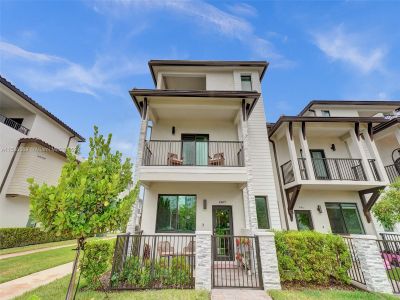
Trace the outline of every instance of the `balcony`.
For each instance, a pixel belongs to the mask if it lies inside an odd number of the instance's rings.
[[[389,178],[389,180],[392,184],[396,179],[396,178],[400,176],[400,163],[396,163],[391,165],[385,166],[385,168],[386,172]]]
[[[143,151],[142,166],[167,166],[182,167],[186,166],[219,167],[244,167],[244,155],[243,142],[239,141],[191,141],[179,140],[175,141],[151,140],[145,142]]]
[[[313,158],[312,161],[313,172],[316,180],[333,181],[333,180],[344,181],[368,181],[361,159],[339,158]],[[285,185],[295,181],[296,180],[293,168],[292,161],[289,161],[281,165],[281,169],[283,180]],[[309,180],[308,171],[306,165],[306,158],[298,158],[298,163],[301,179],[302,180]],[[375,181],[381,181],[374,159],[368,159],[368,163]]]
[[[29,129],[23,126],[17,122],[0,114],[0,123],[2,123],[26,135],[28,135],[29,131]]]

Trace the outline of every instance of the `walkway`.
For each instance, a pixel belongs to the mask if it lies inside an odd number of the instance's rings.
[[[72,262],[65,264],[52,268],[28,275],[17,279],[0,284],[0,299],[5,300],[12,299],[40,286],[45,285],[55,280],[63,277],[67,275],[72,272],[73,263]]]
[[[247,299],[256,300],[272,300],[272,298],[268,296],[266,292],[264,290],[246,289],[238,289],[233,288],[229,289],[212,289],[211,294],[211,300],[249,300]]]

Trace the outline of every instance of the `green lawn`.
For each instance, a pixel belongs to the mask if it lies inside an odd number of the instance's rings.
[[[54,242],[48,243],[31,245],[27,246],[11,248],[3,249],[0,250],[0,255],[15,253],[23,252],[25,251],[34,250],[52,247],[76,244],[76,240],[68,240],[64,241]]]
[[[210,297],[208,292],[191,290],[161,290],[159,291],[135,291],[117,292],[109,293],[109,298],[112,300],[126,300],[130,299],[137,300],[207,300],[211,298]],[[69,280],[68,275],[47,285],[45,285],[14,299],[15,300],[27,300],[64,299]],[[78,291],[76,298],[78,300],[105,299],[104,293],[89,291]]]
[[[390,278],[396,280],[396,281],[400,281],[400,268],[398,267],[399,268],[394,268],[390,270],[387,271]]]
[[[75,251],[72,251],[73,247],[66,247],[62,248],[46,251],[15,257],[0,260],[0,283],[8,281],[31,274],[39,271],[57,266],[63,264],[67,263],[73,260],[75,255]]]
[[[292,291],[285,290],[281,291],[269,291],[270,296],[275,300],[287,300],[291,299],[302,300],[315,300],[313,299],[324,300],[398,300],[399,298],[391,295],[385,294],[381,294],[371,293],[360,291],[327,290],[323,291],[317,290],[312,290]]]

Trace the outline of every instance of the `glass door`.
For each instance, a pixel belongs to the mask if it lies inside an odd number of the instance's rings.
[[[214,249],[215,253],[214,257],[218,260],[233,260],[234,256],[233,233],[232,206],[213,206],[213,233],[215,236],[215,245]]]
[[[207,166],[208,164],[208,134],[182,134],[182,149],[183,163],[184,165]]]
[[[341,234],[365,234],[361,219],[358,211],[356,203],[326,203],[326,207],[329,220],[331,227],[332,233]]]
[[[310,150],[310,152],[314,169],[316,179],[320,179],[324,180],[329,179],[329,175],[327,165],[325,158],[325,154],[323,150]]]

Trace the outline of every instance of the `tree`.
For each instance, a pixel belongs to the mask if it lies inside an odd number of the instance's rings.
[[[112,136],[110,133],[107,139],[100,135],[95,125],[94,130],[94,136],[90,138],[90,150],[88,159],[80,162],[77,159],[78,150],[74,152],[67,150],[67,160],[62,169],[61,175],[56,186],[50,186],[46,184],[39,185],[32,178],[28,179],[30,186],[31,212],[33,217],[45,231],[53,232],[59,235],[71,235],[77,239],[77,252],[70,284],[67,295],[67,300],[73,296],[75,277],[80,251],[84,248],[85,238],[97,234],[120,230],[124,230],[129,218],[132,206],[138,193],[138,186],[124,196],[120,195],[132,184],[132,164],[128,158],[123,163],[121,152],[112,153],[110,146]]]
[[[400,177],[398,177],[396,181],[389,185],[386,189],[382,191],[381,195],[381,199],[374,205],[372,209],[373,213],[382,225],[387,228],[394,228],[395,224],[400,222]]]

